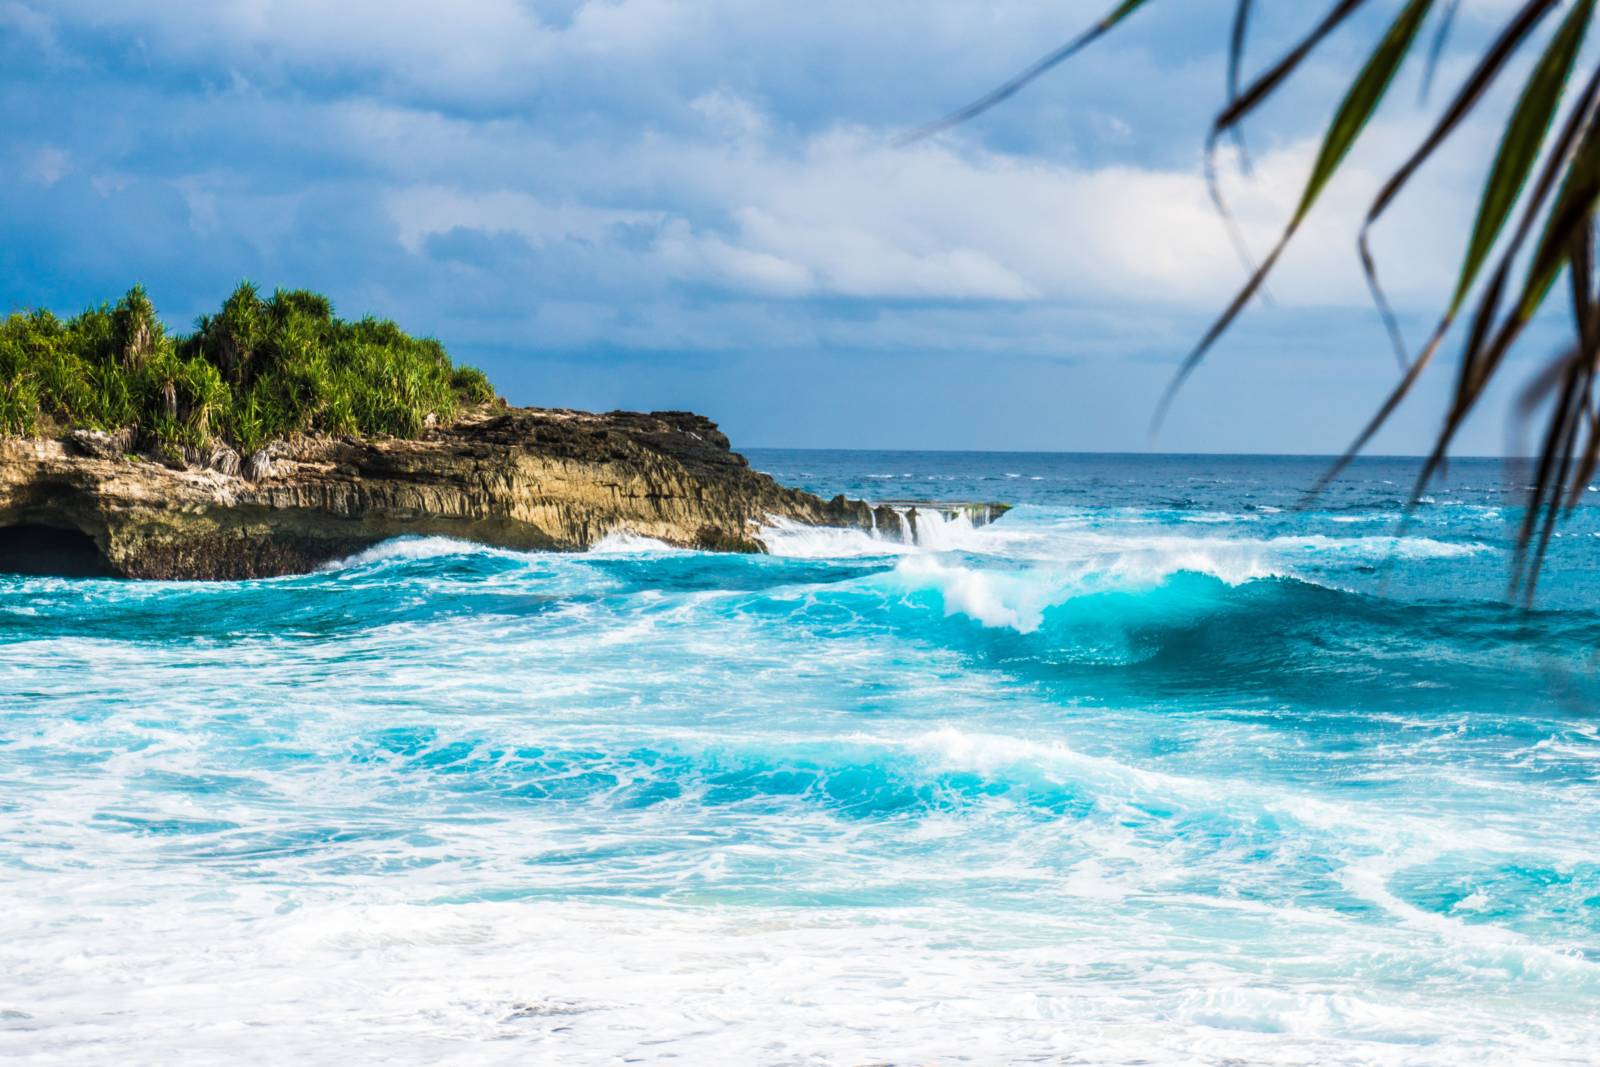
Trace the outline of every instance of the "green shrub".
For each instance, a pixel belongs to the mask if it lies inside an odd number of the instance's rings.
[[[30,435],[36,431],[39,403],[36,389],[28,377],[18,374],[0,378],[0,433],[14,435]]]
[[[495,398],[494,390],[485,374],[476,367],[463,365],[456,368],[452,375],[451,386],[459,397],[470,403],[487,403]]]
[[[246,454],[293,432],[418,437],[431,417],[448,422],[461,406],[491,402],[495,393],[481,370],[453,364],[437,340],[409,336],[391,321],[366,318],[353,322],[337,318],[327,297],[304,290],[278,290],[265,300],[251,283],[242,283],[213,315],[202,316],[189,336],[168,335],[143,287],[135,286],[116,306],[100,305],[64,321],[47,311],[14,313],[0,322],[0,434],[34,434],[46,426],[115,429],[132,425],[162,453],[224,441]]]

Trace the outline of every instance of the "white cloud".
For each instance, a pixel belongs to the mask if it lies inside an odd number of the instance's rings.
[[[703,117],[711,131],[725,138],[737,140],[761,137],[769,132],[769,119],[754,104],[723,86],[690,100],[689,107]]]
[[[52,186],[72,171],[72,162],[70,154],[66,150],[54,145],[43,145],[27,153],[23,161],[22,170],[24,177],[28,180],[44,186]]]
[[[589,300],[645,310],[681,299],[756,300],[833,299],[854,302],[854,325],[874,302],[957,303],[1006,308],[1139,309],[1201,316],[1216,309],[1242,280],[1242,269],[1205,191],[1197,149],[1176,155],[1169,123],[1174,100],[1203,120],[1221,76],[1216,46],[1186,65],[1156,62],[1148,42],[1121,53],[1103,48],[977,125],[902,150],[889,143],[905,119],[935,112],[1102,8],[1098,0],[973,5],[950,0],[789,4],[773,0],[615,0],[433,4],[360,0],[180,0],[157,6],[59,0],[25,8],[35,32],[79,42],[96,33],[119,48],[137,40],[142,64],[204,74],[207,91],[146,96],[139,112],[185,135],[167,153],[115,154],[140,140],[138,127],[70,142],[85,173],[128,177],[94,185],[100,195],[162,183],[180,193],[193,230],[212,241],[237,236],[279,268],[318,217],[305,201],[318,190],[382,208],[412,284],[436,253],[454,276],[506,269],[471,263],[476,248],[514,258],[501,244],[433,246],[429,238],[461,231],[519,238],[534,250],[518,300],[572,300],[580,278]],[[1421,133],[1424,118],[1396,105],[1332,187],[1272,280],[1273,297],[1290,307],[1368,308],[1352,241],[1377,181]],[[1423,171],[1416,190],[1376,236],[1387,283],[1403,308],[1433,309],[1447,286],[1487,143],[1482,127],[1468,129],[1461,150]],[[1255,179],[1229,182],[1229,194],[1250,246],[1264,253],[1293,207],[1316,146],[1311,136],[1282,137],[1283,123],[1254,129]],[[1011,117],[1035,113],[1076,121],[1076,137],[1044,127],[995,135]],[[1307,71],[1307,82],[1336,91],[1341,72],[1326,62]],[[982,349],[981,315],[963,315],[959,343]],[[908,315],[894,317],[908,344],[930,343]],[[1168,51],[1192,56],[1195,15]],[[1298,113],[1292,130],[1314,131],[1322,111]],[[895,92],[912,104],[862,117]],[[1122,90],[1144,94],[1108,110],[1102,97]],[[65,164],[33,169],[37,181],[65,176]]]
[[[547,52],[551,34],[535,15],[514,0],[474,0],[470,3],[440,4],[409,0],[201,0],[177,0],[157,5],[101,2],[97,0],[55,0],[50,9],[59,19],[96,30],[136,35],[148,52],[166,60],[198,60],[218,65],[252,83],[278,72],[310,69],[384,75],[394,84],[437,90],[469,91],[504,81],[515,72],[538,67]]]
[[[805,296],[817,293],[817,279],[803,264],[775,253],[735,244],[715,234],[695,234],[685,220],[675,220],[664,229],[651,251],[672,278],[683,281],[715,284],[741,292],[777,296]]]
[[[252,85],[300,86],[306,78],[358,83],[360,90],[445,104],[517,106],[574,84],[614,97],[647,100],[665,90],[694,97],[715,91],[728,77],[760,78],[766,65],[815,94],[848,77],[862,84],[918,69],[931,101],[940,99],[927,79],[959,75],[963,93],[1102,14],[1100,0],[1017,0],[981,6],[961,0],[819,0],[802,6],[783,0],[465,0],[167,0],[159,5],[112,0],[11,0],[0,6],[0,15],[44,38],[59,24],[134,43],[149,60],[165,65],[185,64],[216,72],[222,84],[237,76]],[[818,78],[816,51],[830,51],[828,74]]]
[[[553,146],[525,133],[522,141],[498,137],[498,151],[539,159],[539,169],[595,175],[589,193],[603,208],[516,189],[473,190],[446,184],[404,188],[388,200],[403,244],[416,253],[427,236],[459,228],[515,233],[536,244],[559,238],[595,242],[616,258],[638,260],[626,277],[690,282],[768,296],[1075,302],[1114,301],[1138,305],[1214,306],[1240,284],[1243,272],[1195,165],[1184,170],[1126,166],[1086,167],[990,152],[953,140],[898,150],[874,132],[846,128],[824,133],[793,149],[770,140],[729,143],[644,138],[610,148],[603,176],[583,146]],[[1383,172],[1372,157],[1406,144],[1410,123],[1374,130],[1374,151],[1354,158],[1287,255],[1273,287],[1277,300],[1300,306],[1365,306],[1368,300],[1354,257],[1353,233]],[[1427,209],[1385,259],[1386,278],[1399,300],[1433,300],[1455,249],[1455,226],[1475,178],[1447,161],[1421,181],[1414,200]],[[1269,248],[1296,201],[1316,144],[1308,138],[1260,155],[1251,180],[1231,182],[1233,206],[1249,242],[1260,253]],[[613,228],[624,221],[653,229],[652,241],[621,240]]]
[[[494,234],[514,234],[535,245],[564,240],[605,242],[612,227],[624,224],[659,224],[663,218],[661,211],[622,211],[593,208],[579,204],[549,204],[528,193],[509,190],[474,193],[438,186],[414,186],[392,191],[387,197],[387,207],[396,224],[399,243],[410,252],[419,253],[427,237],[462,228]]]

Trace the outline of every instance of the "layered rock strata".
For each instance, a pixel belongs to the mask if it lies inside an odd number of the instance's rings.
[[[132,436],[77,431],[57,439],[0,439],[0,570],[46,570],[97,573],[159,579],[239,579],[301,572],[399,535],[438,535],[514,549],[582,550],[611,533],[627,532],[687,548],[761,552],[760,527],[776,518],[809,525],[852,526],[913,539],[919,506],[877,506],[840,497],[828,502],[752,470],[714,424],[702,416],[681,412],[591,414],[579,411],[488,407],[412,440],[309,437],[285,441],[243,458],[225,447],[157,460],[135,451]],[[953,513],[959,509],[975,521],[989,521],[998,505],[922,505]]]

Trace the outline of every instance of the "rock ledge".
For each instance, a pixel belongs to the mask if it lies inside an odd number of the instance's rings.
[[[24,545],[0,569],[47,570],[50,541],[59,540],[63,555],[88,552],[104,573],[155,579],[242,579],[302,572],[398,535],[439,535],[515,549],[583,550],[613,532],[628,532],[684,547],[759,553],[759,527],[774,516],[801,523],[913,532],[904,511],[838,498],[827,502],[753,471],[710,420],[685,412],[595,414],[568,410],[485,407],[416,440],[313,437],[294,439],[243,459],[227,449],[165,463],[132,453],[131,435],[77,431],[58,439],[0,439],[0,536],[0,555],[8,544]]]

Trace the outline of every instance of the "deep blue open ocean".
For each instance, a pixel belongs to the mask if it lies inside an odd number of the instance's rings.
[[[312,575],[246,583],[180,584],[0,577],[0,1057],[16,1063],[793,1064],[1574,1064],[1600,1061],[1600,520],[1585,506],[1554,539],[1535,611],[1507,606],[1508,547],[1525,475],[1490,461],[1460,461],[1402,525],[1414,462],[1366,459],[1308,509],[1302,494],[1325,467],[1318,459],[754,450],[752,465],[822,494],[1008,501],[1018,506],[995,525],[928,524],[924,545],[900,546],[860,532],[771,529],[771,556],[702,555],[615,536],[590,554],[519,554],[433,539],[394,541]]]

